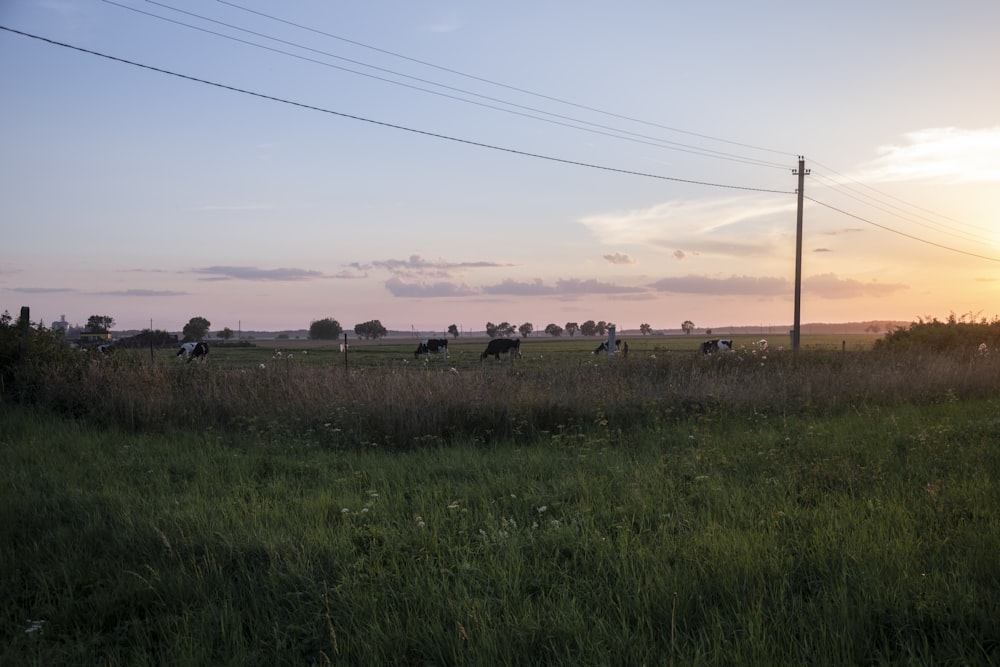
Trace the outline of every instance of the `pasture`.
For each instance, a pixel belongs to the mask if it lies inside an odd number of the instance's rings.
[[[165,351],[138,350],[51,369],[40,367],[20,385],[33,401],[0,404],[0,482],[3,486],[0,558],[4,664],[595,664],[702,665],[763,664],[997,664],[1000,660],[1000,355],[876,353],[860,339],[803,340],[803,351],[754,350],[736,336],[736,352],[700,359],[696,337],[631,339],[628,358],[591,355],[596,340],[526,339],[521,361],[478,362],[486,341],[455,341],[451,358],[414,359],[415,342],[352,342],[345,365],[339,346],[300,341],[259,342],[258,348],[212,348],[207,362],[184,363]]]

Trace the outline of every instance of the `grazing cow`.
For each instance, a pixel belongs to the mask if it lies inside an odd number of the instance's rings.
[[[179,350],[175,356],[180,357],[182,356],[189,362],[195,359],[206,359],[209,352],[208,344],[204,342],[188,342],[182,344]]]
[[[700,348],[699,348],[702,355],[708,355],[722,351],[732,351],[732,339],[713,339],[701,343]]]
[[[607,352],[609,347],[609,340],[605,340],[594,350],[593,354],[598,354],[602,352]],[[622,339],[616,339],[615,342],[616,351],[622,351]]]
[[[421,354],[425,354],[428,360],[431,353],[443,354],[447,358],[449,357],[448,346],[448,339],[428,339],[420,341],[414,355],[416,359]]]
[[[103,356],[108,356],[112,353],[113,349],[112,344],[101,344],[96,347],[97,352]]]
[[[507,354],[512,358],[521,358],[520,347],[520,339],[497,338],[489,341],[487,348],[481,355],[480,360],[482,361],[489,356],[495,356],[496,360],[500,361],[500,354]]]

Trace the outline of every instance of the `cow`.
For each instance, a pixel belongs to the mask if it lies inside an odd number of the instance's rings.
[[[195,359],[206,359],[209,352],[208,344],[204,342],[188,342],[182,344],[179,350],[175,356],[179,357],[183,356],[189,363]]]
[[[713,339],[711,340],[705,341],[701,344],[699,349],[702,355],[708,355],[722,351],[731,351],[733,348],[732,339]]]
[[[489,341],[486,349],[482,353],[480,357],[481,362],[489,356],[495,356],[496,360],[500,361],[500,354],[507,354],[512,358],[521,358],[520,347],[520,339],[497,338]]]
[[[111,344],[101,344],[96,347],[98,353],[103,356],[109,356],[113,352],[113,348]]]
[[[602,352],[607,352],[609,347],[609,340],[605,340],[594,350],[593,354],[598,354]],[[616,339],[615,342],[616,351],[619,352],[622,350],[622,339]]]
[[[421,354],[425,354],[428,360],[431,353],[443,354],[447,358],[449,357],[448,344],[448,339],[428,339],[420,341],[414,354],[415,360]]]

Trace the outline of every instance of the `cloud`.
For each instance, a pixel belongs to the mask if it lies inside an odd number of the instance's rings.
[[[603,258],[611,264],[622,265],[628,265],[637,263],[636,259],[624,253],[616,252],[617,253],[603,255]]]
[[[685,259],[687,255],[686,254],[683,250],[677,249],[679,250],[675,250],[672,254],[678,261],[684,260]]]
[[[402,260],[397,259],[379,260],[373,261],[370,267],[384,269],[396,275],[407,277],[425,276],[448,278],[453,272],[471,269],[508,267],[513,265],[484,261],[462,262],[449,262],[442,259],[434,260],[426,260],[418,255],[411,255],[408,259]]]
[[[506,279],[497,284],[483,287],[482,289],[483,293],[493,295],[532,296],[546,296],[555,294],[555,288],[545,284],[541,279],[537,279],[526,282],[518,281],[511,279]]]
[[[190,293],[182,291],[164,290],[136,289],[127,289],[129,290],[110,291],[92,292],[91,294],[106,296],[143,297],[160,297],[183,296]]]
[[[477,291],[467,285],[444,281],[432,283],[418,282],[405,282],[398,277],[392,277],[384,283],[386,288],[394,297],[409,298],[429,298],[475,296]]]
[[[855,181],[888,182],[932,180],[951,184],[1000,181],[1000,126],[969,130],[952,127],[923,129],[905,134],[903,144],[878,147],[879,157],[862,167],[850,178]]]
[[[191,272],[213,276],[202,280],[233,280],[286,282],[291,281],[300,281],[327,277],[322,273],[318,271],[290,268],[262,269],[255,267],[223,266],[214,266],[195,269]]]
[[[726,278],[692,275],[660,279],[649,287],[661,291],[680,294],[696,294],[724,296],[791,297],[794,292],[794,282],[778,277],[731,276]],[[871,282],[840,278],[831,273],[803,278],[802,289],[804,297],[836,299],[867,297],[884,297],[909,288],[905,285]]]
[[[60,288],[32,287],[12,287],[3,289],[10,291],[23,294],[37,294],[60,293],[70,293],[78,291],[71,288],[58,287]]]
[[[564,296],[603,295],[614,294],[618,295],[641,294],[646,292],[645,288],[615,285],[591,279],[584,280],[578,279],[561,279],[556,281],[554,285],[547,285],[540,278],[527,282],[506,279],[500,283],[482,288],[483,293],[493,295],[528,296]]]
[[[834,274],[820,274],[803,279],[802,289],[804,295],[808,294],[829,299],[841,299],[867,297],[885,297],[900,291],[909,289],[907,285],[899,284],[879,283],[874,281],[864,282],[852,279],[839,278]]]
[[[461,29],[463,25],[462,21],[457,16],[445,15],[424,26],[424,30],[435,33],[450,33]]]
[[[823,247],[821,248],[817,248],[812,251],[815,253],[827,253],[832,252],[832,250],[828,248]]]
[[[661,291],[674,293],[716,295],[723,296],[784,296],[792,293],[794,288],[790,282],[784,278],[772,277],[731,276],[727,278],[715,278],[706,276],[689,275],[680,277],[668,277],[650,284],[651,288]]]
[[[645,208],[587,216],[578,221],[602,242],[610,245],[630,244],[659,247],[670,250],[679,260],[690,254],[708,254],[745,257],[772,254],[776,239],[787,231],[787,219],[782,214],[794,212],[796,204],[793,197],[782,198],[754,196],[669,201]]]

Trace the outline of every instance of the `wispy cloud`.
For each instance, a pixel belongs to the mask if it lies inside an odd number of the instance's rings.
[[[874,281],[866,282],[845,278],[840,278],[832,274],[822,274],[804,278],[802,286],[803,292],[829,299],[841,299],[865,297],[885,297],[909,289],[906,285],[895,283],[881,283]]]
[[[742,257],[768,254],[773,251],[773,240],[787,224],[782,214],[795,210],[794,198],[781,199],[771,196],[737,197],[670,201],[645,208],[587,216],[579,221],[603,243],[619,245],[626,244],[661,247],[671,252],[679,259],[692,254],[737,255]]]
[[[140,297],[144,298],[181,296],[188,295],[189,292],[170,290],[133,289],[132,289],[127,290],[107,291],[91,292],[91,294],[103,296]]]
[[[412,255],[407,259],[390,259],[373,261],[370,265],[352,264],[355,268],[360,269],[369,267],[383,269],[402,277],[432,277],[447,278],[455,273],[473,269],[509,267],[513,265],[482,261],[451,262],[443,259],[427,260],[418,255]]]
[[[74,288],[56,287],[52,288],[48,287],[11,287],[3,289],[10,291],[23,294],[37,294],[60,293],[70,293],[78,291]]]
[[[1000,181],[1000,126],[969,130],[954,127],[928,128],[905,134],[903,143],[883,146],[878,149],[879,157],[859,169],[851,178],[856,181],[883,182],[930,180],[953,184],[966,183]]]
[[[715,296],[756,297],[791,297],[794,289],[793,281],[780,277],[731,276],[722,278],[696,275],[660,279],[649,286],[655,290],[678,294],[697,294]],[[802,279],[802,293],[816,298],[837,299],[864,297],[885,297],[907,289],[906,285],[895,283],[864,282],[847,278],[841,278],[833,274],[821,274]]]
[[[258,281],[274,281],[281,282],[309,280],[327,277],[320,271],[291,268],[262,269],[257,267],[235,266],[214,266],[192,269],[192,273],[207,275],[203,280],[235,280]]]
[[[481,288],[484,294],[496,295],[531,296],[566,296],[639,294],[646,292],[645,288],[639,287],[623,286],[591,279],[584,280],[578,279],[560,279],[550,286],[540,279],[529,281],[519,281],[508,279],[496,284]]]
[[[437,33],[449,33],[459,30],[463,26],[463,22],[458,17],[451,15],[446,15],[435,19],[424,26],[425,31]]]
[[[651,288],[661,291],[680,294],[695,294],[741,296],[783,296],[791,293],[792,287],[788,279],[777,277],[732,276],[724,278],[715,278],[707,276],[688,275],[677,277],[668,277],[650,284]]]

